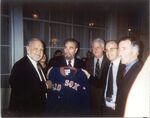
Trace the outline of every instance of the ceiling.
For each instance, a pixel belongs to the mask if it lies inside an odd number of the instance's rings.
[[[138,7],[142,7],[149,4],[149,0],[31,0],[33,1],[29,0],[1,0],[3,4],[4,3],[8,3],[11,4],[15,3],[20,4],[41,5],[47,7],[56,7],[60,5],[61,5],[65,6],[64,5],[68,7],[77,7],[79,6],[91,8],[97,7],[112,6],[129,7],[134,7],[134,8]]]
[[[79,12],[82,11],[86,12],[88,11],[95,12],[99,11],[103,12],[104,11],[106,13],[108,11],[114,10],[115,9],[119,11],[124,10],[122,11],[131,12],[129,11],[135,12],[133,11],[138,12],[146,12],[144,11],[149,12],[149,0],[2,0],[2,3],[9,4],[20,4],[24,6],[24,8],[28,9],[32,8],[33,10],[34,8],[40,10],[49,10],[50,8],[53,9],[58,10],[63,9],[65,12],[65,10],[70,11],[74,10]]]

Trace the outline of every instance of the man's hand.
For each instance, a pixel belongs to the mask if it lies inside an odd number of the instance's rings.
[[[81,70],[84,72],[88,79],[89,79],[90,75],[87,70],[83,69]]]
[[[47,80],[45,83],[47,87],[47,89],[51,89],[53,85],[52,86],[52,81],[51,80]]]

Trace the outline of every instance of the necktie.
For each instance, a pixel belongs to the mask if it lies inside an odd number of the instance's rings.
[[[108,82],[107,87],[107,91],[106,96],[111,98],[113,93],[113,72],[112,71],[113,63],[111,63],[109,69]]]
[[[68,61],[68,66],[71,67],[72,67],[71,62],[71,60]]]
[[[40,64],[38,62],[37,65],[38,71],[43,82],[44,80],[45,82],[44,74],[42,74],[42,70]]]
[[[100,70],[100,68],[99,59],[97,59],[95,70],[95,77],[99,78]]]
[[[40,79],[42,82],[46,81],[46,78],[43,72],[39,63],[37,63],[38,72],[39,72],[41,78]],[[45,93],[45,96],[47,100],[47,93]],[[42,79],[43,80],[41,80],[41,79]]]

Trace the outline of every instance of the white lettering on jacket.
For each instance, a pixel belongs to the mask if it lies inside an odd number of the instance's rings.
[[[79,84],[71,80],[72,81],[68,80],[65,80],[64,86],[68,87],[77,91],[79,86],[81,86]],[[60,84],[55,83],[53,86],[53,90],[56,91],[60,91],[62,89],[62,85]]]
[[[75,81],[65,80],[65,86],[67,86],[77,91],[79,86],[81,86],[79,84],[74,82]]]

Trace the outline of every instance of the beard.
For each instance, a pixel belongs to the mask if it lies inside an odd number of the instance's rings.
[[[72,60],[74,57],[70,55],[65,55],[65,59],[68,60]]]

